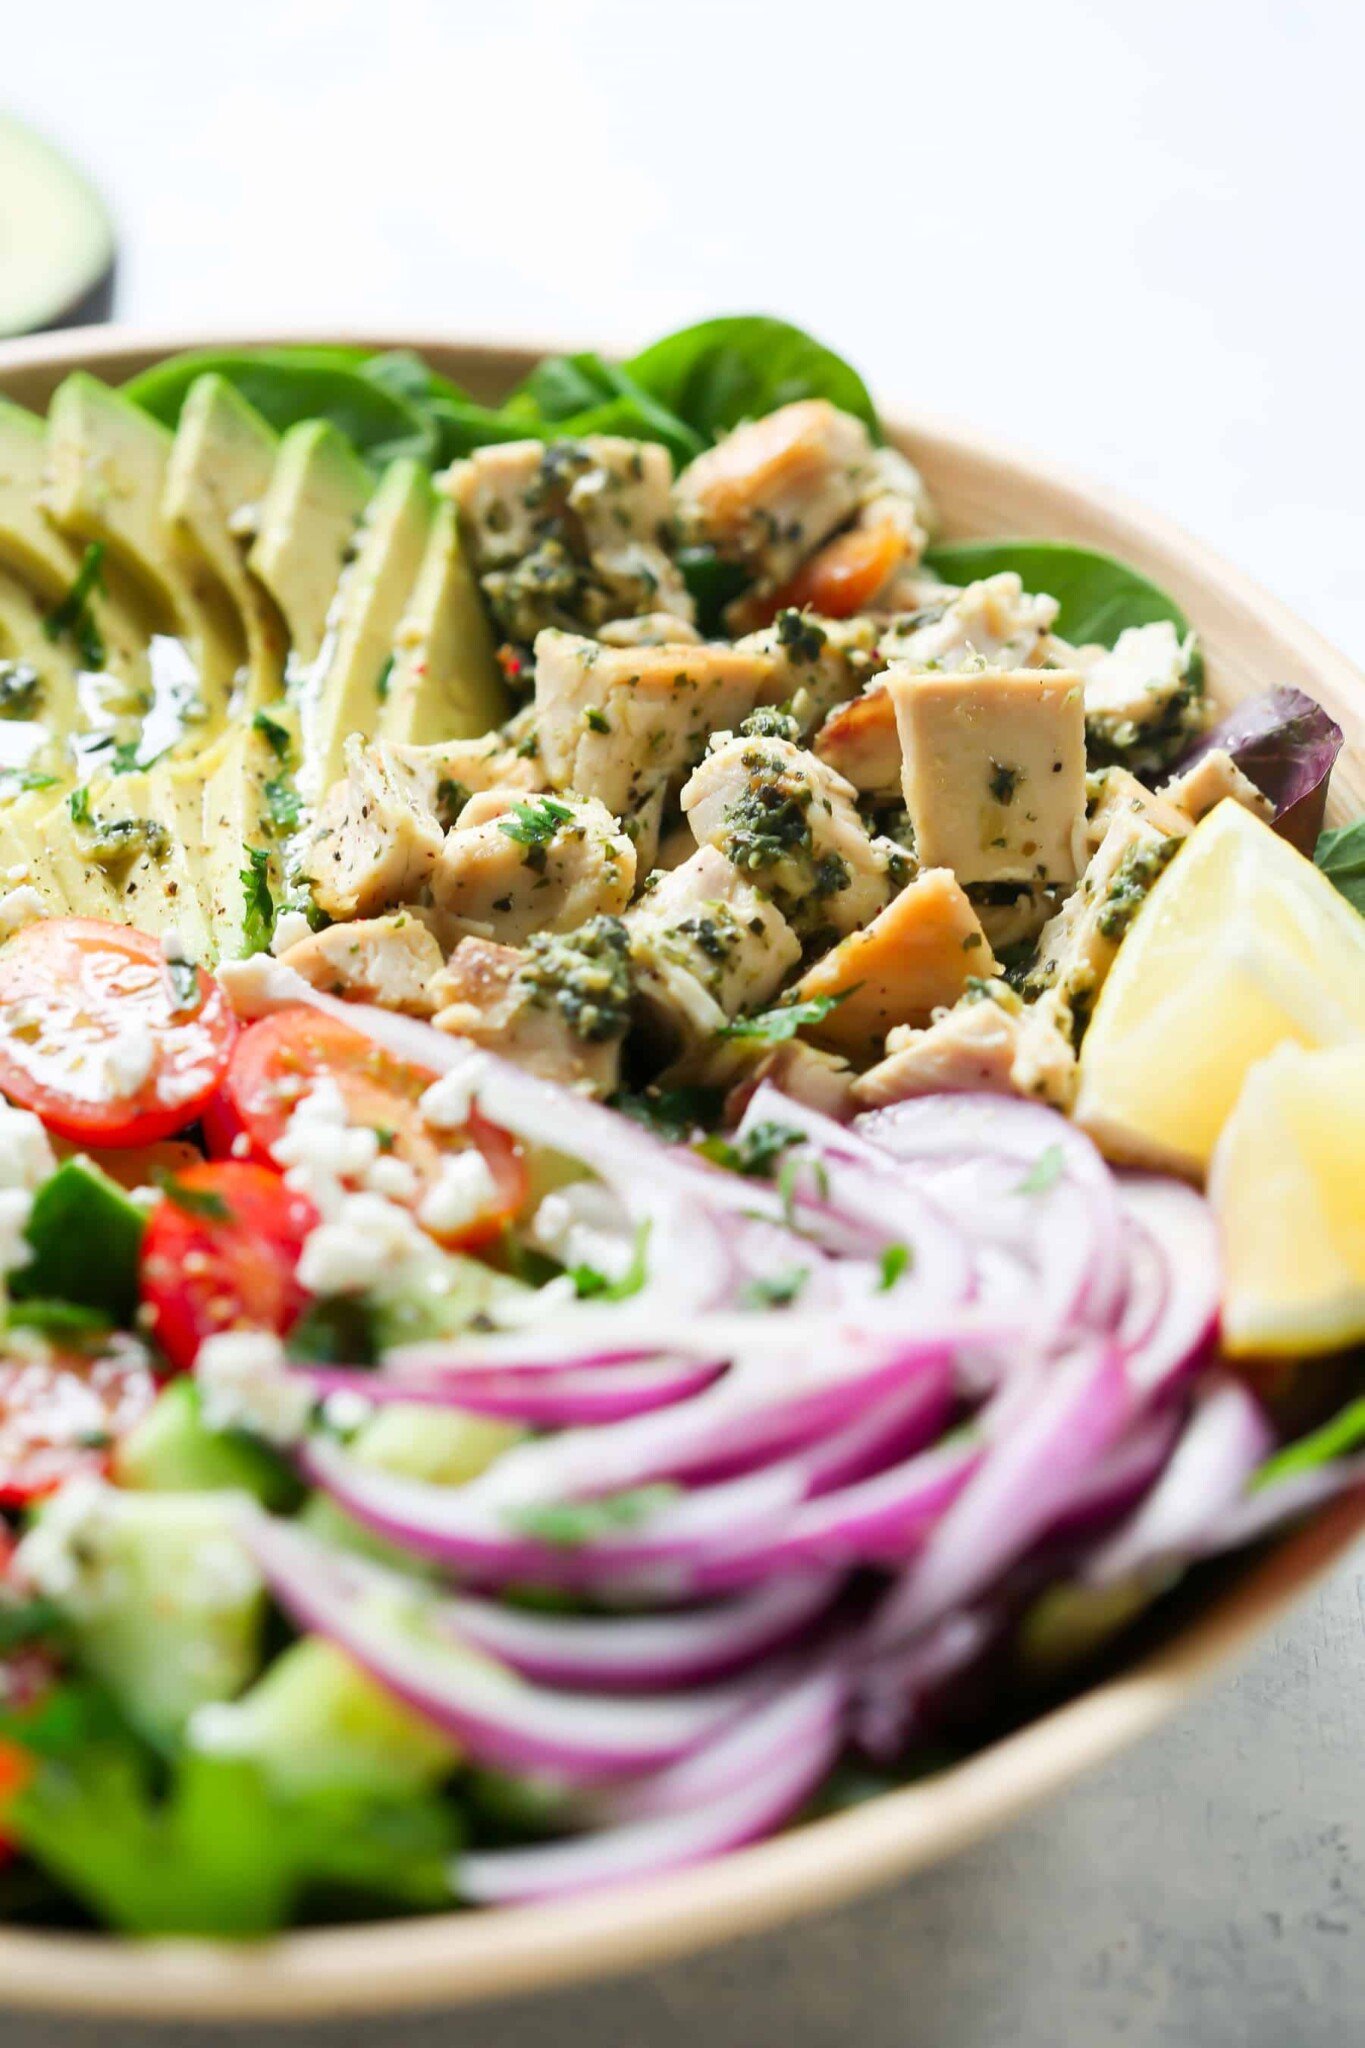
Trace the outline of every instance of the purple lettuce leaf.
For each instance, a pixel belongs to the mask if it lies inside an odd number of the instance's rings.
[[[1240,703],[1187,752],[1173,771],[1180,774],[1214,749],[1223,749],[1274,804],[1276,829],[1310,857],[1323,825],[1328,782],[1344,738],[1341,727],[1309,695],[1294,687],[1285,685]]]

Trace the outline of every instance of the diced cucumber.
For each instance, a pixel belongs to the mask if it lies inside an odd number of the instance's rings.
[[[138,1258],[146,1219],[142,1209],[88,1158],[80,1155],[64,1162],[36,1193],[26,1232],[33,1259],[11,1276],[11,1290],[16,1297],[63,1300],[106,1312],[113,1320],[127,1323],[136,1307]]]
[[[212,1431],[203,1423],[199,1390],[192,1380],[183,1376],[168,1383],[145,1418],[117,1444],[112,1472],[119,1485],[136,1490],[163,1493],[239,1490],[250,1494],[268,1507],[279,1512],[297,1504],[300,1489],[289,1468],[260,1442],[238,1431]]]
[[[427,1788],[447,1776],[459,1760],[451,1743],[374,1682],[328,1641],[306,1636],[287,1648],[239,1701],[199,1708],[189,1725],[188,1738],[192,1749],[251,1760],[261,1769],[272,1789],[288,1795],[327,1789],[386,1795]]]

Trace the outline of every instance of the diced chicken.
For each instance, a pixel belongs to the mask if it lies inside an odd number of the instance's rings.
[[[901,784],[901,752],[894,703],[880,679],[855,698],[832,711],[812,742],[814,751],[861,793],[882,804],[899,799]]]
[[[760,701],[771,701],[777,688],[777,667],[771,656],[722,645],[613,649],[579,636],[547,631],[537,638],[535,701],[542,753],[553,787],[597,798],[619,818],[634,818],[700,760],[711,732],[733,726]],[[651,864],[654,848],[638,833],[642,867]]]
[[[596,637],[604,645],[620,648],[631,648],[702,644],[702,635],[684,620],[665,612],[652,612],[635,617],[612,620],[602,625]]]
[[[762,1051],[731,1089],[725,1101],[726,1126],[737,1124],[758,1084],[768,1081],[790,1099],[835,1120],[844,1121],[854,1109],[854,1069],[839,1055],[796,1038]]]
[[[943,585],[918,590],[923,603],[880,627],[877,665],[954,672],[992,668],[1013,669],[1041,665],[1049,650],[1049,631],[1059,608],[1052,597],[1025,593],[1017,573],[1005,571],[956,591]],[[863,695],[832,711],[815,740],[815,750],[863,793],[885,802],[900,792],[901,750],[894,707],[881,681],[874,681]]]
[[[1016,1093],[1042,1100],[1067,1110],[1075,1092],[1075,1058],[1071,1047],[1049,1018],[1023,1008],[1002,983],[969,996],[923,1029],[897,1029],[889,1035],[885,1057],[854,1081],[851,1092],[857,1109],[880,1108],[921,1095],[948,1091]]]
[[[471,794],[492,789],[534,792],[545,789],[545,774],[537,752],[511,740],[503,733],[497,732],[474,739],[451,740],[424,745],[393,743],[389,747],[390,759],[418,779],[431,809],[448,824]]]
[[[1168,790],[1156,795],[1127,769],[1115,766],[1096,771],[1087,777],[1087,803],[1086,840],[1092,852],[1101,844],[1115,818],[1125,813],[1145,818],[1165,837],[1183,836],[1191,827],[1191,816],[1171,798]]]
[[[673,489],[677,524],[685,542],[713,546],[722,557],[744,564],[768,588],[786,582],[806,556],[856,512],[868,483],[873,451],[864,423],[823,400],[802,400],[738,427],[685,468]]]
[[[417,901],[429,882],[442,849],[443,829],[427,794],[429,777],[410,768],[392,747],[382,743],[369,747],[355,734],[345,744],[346,775],[330,788],[304,841],[300,865],[318,905],[335,919],[369,917],[394,905]]]
[[[784,739],[727,736],[718,741],[683,789],[681,803],[699,845],[713,847],[770,895],[799,931],[844,934],[865,925],[885,903],[904,870],[896,849],[870,838],[857,811],[853,788],[811,753]]]
[[[800,942],[775,904],[713,848],[704,846],[678,869],[653,875],[625,920],[643,994],[684,1043],[704,1041],[727,1017],[765,1005],[800,958]]]
[[[1266,821],[1274,819],[1275,805],[1240,768],[1226,750],[1216,747],[1202,756],[1194,765],[1165,785],[1160,794],[1160,801],[1184,816],[1192,823],[1197,823],[1222,800],[1230,798]]]
[[[1171,621],[1158,621],[1121,632],[1112,650],[1091,645],[1068,651],[1068,660],[1083,677],[1088,738],[1093,751],[1122,753],[1131,766],[1160,766],[1185,739],[1203,729],[1207,714],[1206,704],[1190,676],[1195,648],[1193,634],[1182,639]]]
[[[887,674],[887,688],[895,708],[902,755],[902,789],[921,867],[949,866],[962,884],[1021,884],[1035,890],[1073,882],[1084,854],[1085,738],[1081,683],[1075,672],[1029,669],[927,674],[894,662]]]
[[[1077,1044],[1128,926],[1154,882],[1176,852],[1186,832],[1168,835],[1143,814],[1123,809],[1116,814],[1076,888],[1041,932],[1037,960],[1028,977],[1028,988],[1039,996],[1037,1009],[1049,1015],[1073,1044]]]
[[[405,911],[387,916],[339,923],[299,941],[282,953],[283,962],[315,987],[336,995],[419,1016],[431,1016],[436,1006],[430,985],[443,966],[443,954],[434,936],[419,918]]]
[[[926,1024],[934,1011],[957,1002],[970,979],[994,975],[997,966],[971,903],[948,869],[935,869],[920,874],[863,929],[854,931],[804,974],[795,991],[800,1001],[836,998],[835,1007],[817,1024],[807,1027],[810,1036],[858,1061],[873,1058],[894,1026]]]
[[[957,670],[981,665],[1009,669],[1038,665],[1046,657],[1048,636],[1059,612],[1057,601],[1049,595],[1026,593],[1017,572],[1005,571],[958,589],[945,586],[927,596],[922,607],[887,622],[882,634],[883,655],[921,669]]]
[[[619,1078],[620,1038],[589,1039],[576,1032],[559,1006],[544,1001],[536,988],[523,977],[528,956],[516,948],[474,937],[463,938],[433,985],[431,994],[438,1005],[434,1019],[437,1028],[485,1046],[542,1078],[600,1096],[611,1093]]]
[[[519,945],[534,932],[568,932],[596,914],[618,915],[630,900],[636,877],[636,852],[631,841],[604,806],[595,800],[544,797],[521,800],[516,792],[487,791],[471,798],[447,836],[430,876],[431,899],[449,935],[473,934]]]
[[[880,628],[866,616],[837,621],[790,609],[780,612],[773,623],[739,640],[738,649],[769,657],[775,666],[768,701],[780,703],[796,720],[802,736],[815,730],[834,707],[856,697],[884,661],[877,651]]]
[[[457,505],[485,596],[504,631],[515,641],[528,643],[547,625],[597,627],[622,616],[667,612],[690,626],[694,609],[678,569],[662,545],[671,517],[671,462],[664,447],[601,435],[575,441],[506,443],[479,450],[449,471],[447,486]]]

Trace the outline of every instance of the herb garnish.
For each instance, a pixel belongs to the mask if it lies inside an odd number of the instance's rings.
[[[302,809],[302,800],[298,792],[286,776],[269,780],[263,789],[268,811],[274,828],[279,832],[288,832],[298,825]]]
[[[1047,1192],[1058,1182],[1064,1171],[1065,1160],[1061,1145],[1053,1144],[1046,1148],[1026,1175],[1017,1185],[1014,1191],[1019,1194],[1033,1194]]]
[[[890,1291],[911,1266],[913,1256],[910,1246],[902,1242],[886,1245],[880,1257],[880,1271],[878,1291],[884,1292]]]
[[[52,643],[69,634],[86,668],[100,671],[105,665],[106,653],[102,637],[90,611],[89,600],[94,591],[102,588],[102,568],[105,551],[104,542],[93,542],[86,548],[79,568],[69,590],[44,620],[44,634]]]
[[[292,750],[292,740],[288,729],[262,710],[258,710],[254,715],[252,722],[253,729],[265,739],[278,760],[283,763],[289,760]]]
[[[184,1213],[212,1221],[233,1222],[233,1211],[223,1197],[215,1190],[190,1185],[180,1176],[165,1169],[157,1169],[154,1174],[155,1183],[165,1198]]]
[[[754,1309],[786,1307],[795,1301],[810,1277],[810,1268],[796,1267],[781,1273],[753,1279],[742,1288],[738,1296],[739,1304],[745,1308]]]
[[[546,862],[546,848],[561,826],[575,816],[571,807],[547,796],[532,803],[518,802],[512,806],[516,817],[498,819],[499,830],[525,849],[526,865],[542,870]]]
[[[851,987],[835,995],[818,997],[800,1002],[781,1004],[771,1009],[739,1017],[717,1028],[717,1037],[735,1040],[780,1043],[790,1040],[802,1029],[821,1023],[837,1005],[855,991]]]
[[[38,708],[41,692],[41,680],[37,670],[26,662],[0,659],[0,718],[27,718]]]
[[[605,1301],[622,1301],[639,1292],[644,1284],[647,1272],[646,1254],[651,1224],[646,1220],[637,1228],[631,1262],[625,1273],[616,1281],[609,1280],[607,1276],[589,1265],[581,1264],[568,1269],[578,1298]]]
[[[273,932],[274,904],[269,883],[269,853],[267,849],[243,847],[248,865],[238,872],[244,890],[243,937],[246,957],[268,950]]]
[[[679,1489],[669,1484],[654,1484],[595,1499],[573,1502],[537,1504],[513,1510],[507,1517],[509,1525],[518,1532],[559,1547],[577,1547],[636,1526],[674,1501]]]

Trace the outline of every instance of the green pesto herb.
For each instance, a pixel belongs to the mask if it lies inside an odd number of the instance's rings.
[[[592,731],[599,734],[608,734],[612,729],[609,718],[599,707],[591,706],[585,709],[582,715],[585,725]]]
[[[54,643],[63,637],[70,637],[84,665],[91,670],[102,670],[105,664],[106,652],[102,637],[91,613],[89,601],[95,591],[102,588],[102,568],[105,551],[104,542],[93,542],[86,548],[79,568],[68,591],[43,621],[46,637]]]
[[[747,737],[780,739],[793,743],[800,741],[802,730],[799,720],[790,713],[776,706],[760,706],[741,721],[738,728],[739,735]]]
[[[628,934],[620,918],[599,914],[574,931],[565,934],[531,933],[516,980],[540,1004],[556,1006],[575,1035],[586,1043],[603,1043],[622,1037],[629,1026],[633,991]]]
[[[269,881],[269,853],[267,849],[244,846],[247,865],[238,872],[244,893],[243,920],[243,941],[246,957],[267,951],[272,937],[274,921],[274,904]]]
[[[450,829],[459,813],[470,799],[470,791],[464,783],[452,777],[443,777],[437,783],[435,805],[438,820],[444,829]]]
[[[753,779],[725,809],[724,853],[737,869],[753,871],[768,867],[793,853],[808,851],[813,840],[808,815],[810,792],[805,788],[795,791],[783,787],[778,780],[760,782]]]
[[[827,634],[814,620],[797,609],[787,608],[778,613],[774,623],[779,644],[789,653],[794,661],[815,662],[827,642]]]
[[[171,834],[156,819],[144,818],[99,819],[91,815],[87,804],[85,813],[79,821],[88,835],[83,851],[85,858],[108,873],[116,873],[143,856],[158,861],[164,858],[171,846]]]
[[[1181,838],[1175,836],[1156,841],[1137,842],[1130,846],[1119,861],[1096,919],[1096,926],[1102,936],[1116,944],[1124,937],[1154,884],[1181,846]]]
[[[992,758],[988,785],[990,794],[994,801],[1006,806],[1012,802],[1023,774],[1021,769],[997,761]]]

